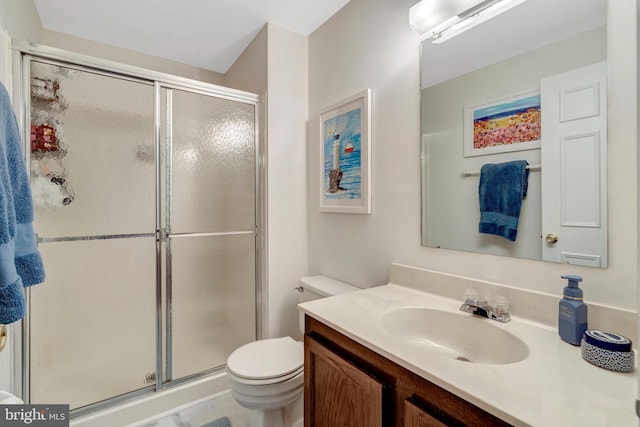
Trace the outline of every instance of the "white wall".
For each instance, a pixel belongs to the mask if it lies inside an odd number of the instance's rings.
[[[341,11],[311,35],[309,41],[309,160],[308,185],[310,274],[323,274],[365,287],[387,283],[388,265],[391,261],[505,283],[523,288],[560,294],[564,284],[559,275],[573,273],[583,275],[586,299],[626,307],[636,308],[637,261],[636,152],[637,131],[636,78],[637,67],[635,39],[636,0],[616,0],[610,2],[608,48],[610,69],[609,176],[610,265],[608,269],[595,269],[496,256],[420,247],[420,154],[419,41],[408,25],[408,10],[417,0],[352,0]],[[372,141],[373,213],[368,216],[317,212],[317,117],[321,109],[366,87],[372,88]]]

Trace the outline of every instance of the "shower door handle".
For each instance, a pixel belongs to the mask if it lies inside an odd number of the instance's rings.
[[[157,231],[157,237],[158,241],[162,242],[166,241],[169,237],[169,234],[166,228],[162,228],[158,230]]]

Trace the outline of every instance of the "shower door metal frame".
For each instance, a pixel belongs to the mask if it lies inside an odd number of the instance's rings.
[[[266,267],[266,242],[265,143],[261,129],[263,105],[258,95],[203,82],[62,50],[29,42],[13,40],[12,53],[14,107],[24,142],[24,152],[27,170],[30,170],[30,140],[28,136],[30,127],[30,62],[33,60],[116,78],[154,85],[154,134],[156,197],[156,232],[131,235],[122,235],[54,238],[38,238],[38,243],[57,241],[86,240],[140,237],[156,237],[156,384],[72,410],[72,418],[96,411],[112,407],[129,400],[159,392],[206,376],[221,371],[223,367],[213,368],[175,380],[171,379],[170,319],[171,300],[162,294],[163,283],[162,272],[163,262],[167,264],[166,290],[168,294],[171,286],[169,238],[250,234],[255,234],[255,335],[257,340],[266,335],[267,316]],[[179,233],[171,234],[170,230],[163,229],[161,189],[162,170],[161,147],[161,101],[160,96],[162,88],[166,88],[168,93],[173,89],[209,96],[254,106],[255,176],[255,230],[215,233]],[[21,378],[21,384],[16,384],[14,392],[22,397],[25,402],[30,402],[30,322],[28,313],[22,321],[22,327],[13,341],[22,345],[14,345],[14,378]],[[163,355],[165,348],[167,352],[167,377],[165,382]],[[166,319],[167,341],[163,346],[163,319]],[[30,288],[25,293],[28,308],[30,306]],[[162,253],[163,242],[168,253],[163,260]],[[162,308],[163,300],[167,306],[163,317]]]

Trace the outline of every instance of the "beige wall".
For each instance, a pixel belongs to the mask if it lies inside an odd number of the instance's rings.
[[[297,292],[293,289],[298,286],[298,279],[308,273],[308,235],[306,195],[307,151],[306,137],[308,114],[308,38],[269,23],[268,30],[268,95],[267,150],[268,238],[269,336],[300,336],[297,308]]]
[[[322,108],[368,87],[372,89],[372,139],[373,213],[369,215],[351,215],[317,212],[317,153],[312,148],[309,152],[309,268],[311,274],[324,274],[364,287],[386,283],[390,261],[509,284],[521,288],[560,294],[564,285],[559,276],[570,273],[584,276],[585,299],[631,308],[636,308],[637,264],[637,162],[636,157],[637,125],[637,58],[635,29],[637,17],[635,0],[610,1],[608,45],[610,74],[609,167],[609,222],[616,225],[609,234],[610,262],[608,269],[595,269],[504,257],[420,247],[420,154],[419,39],[408,27],[408,10],[416,0],[353,0],[309,37],[309,147],[316,147],[317,117]]]
[[[408,27],[408,10],[416,0],[353,0],[309,37],[309,130],[308,181],[309,203],[310,274],[323,274],[362,287],[386,284],[390,260],[403,261],[419,265],[424,252],[420,246],[420,154],[419,150],[420,116],[418,38]],[[372,88],[371,130],[372,136],[372,215],[327,213],[318,213],[318,116],[322,109],[366,88]]]
[[[35,42],[40,42],[43,29],[33,0],[0,0],[0,26],[8,32],[12,38],[23,40],[29,40]]]
[[[89,40],[44,29],[40,43],[45,45],[99,58],[144,68],[165,73],[219,85],[224,85],[224,75],[212,71],[199,68],[162,58]]]
[[[265,25],[225,74],[225,86],[261,95],[267,91],[268,82],[267,73],[268,25]]]

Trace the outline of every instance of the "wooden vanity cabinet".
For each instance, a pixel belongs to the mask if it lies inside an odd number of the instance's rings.
[[[305,350],[304,417],[304,427],[334,427],[338,426],[361,427],[431,427],[454,426],[510,426],[507,423],[361,345],[313,318],[306,315],[304,345]]]

